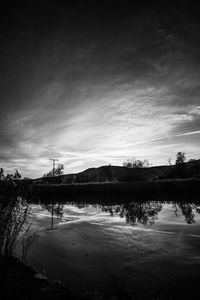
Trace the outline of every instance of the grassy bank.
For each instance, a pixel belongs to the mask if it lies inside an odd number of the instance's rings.
[[[80,196],[92,194],[93,195],[102,195],[106,194],[117,195],[134,195],[169,194],[184,194],[186,193],[191,194],[195,194],[200,191],[200,179],[177,179],[175,180],[161,180],[151,181],[129,182],[108,183],[104,183],[72,184],[39,184],[32,187],[33,195],[39,195],[46,194],[53,195],[51,194],[60,195],[73,196],[80,195]]]

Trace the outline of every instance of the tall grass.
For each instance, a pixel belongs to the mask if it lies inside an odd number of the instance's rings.
[[[8,195],[6,198],[4,194],[4,196],[0,196],[0,258],[16,256],[17,247],[20,245],[22,249],[22,254],[21,258],[25,263],[27,253],[30,247],[30,242],[32,242],[36,236],[34,232],[31,236],[30,231],[31,225],[28,220],[30,213],[30,206],[23,197],[12,195]]]

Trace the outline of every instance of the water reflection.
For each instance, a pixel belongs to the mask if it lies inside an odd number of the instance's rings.
[[[35,217],[40,228],[41,238],[39,243],[33,245],[30,257],[30,262],[34,267],[41,266],[45,269],[49,278],[61,280],[79,291],[92,290],[97,290],[109,295],[114,295],[114,281],[124,282],[127,287],[140,292],[144,290],[153,291],[161,295],[165,290],[163,286],[176,285],[178,291],[180,286],[177,278],[191,286],[187,280],[191,278],[195,281],[200,275],[200,261],[199,257],[200,241],[200,211],[198,203],[179,201],[135,201],[111,203],[105,201],[101,203],[88,202],[64,201],[58,203],[46,201],[46,205],[39,206]],[[54,219],[53,228],[58,228],[53,231],[46,230],[52,222],[52,215]],[[51,211],[57,206],[58,212],[57,216]]]
[[[138,223],[145,225],[150,224],[150,225],[154,224],[155,221],[159,212],[161,211],[162,207],[162,203],[153,201],[143,202],[145,203],[136,202],[132,202],[127,204],[123,204],[119,206],[101,206],[102,211],[109,212],[111,216],[112,215],[117,214],[122,218],[125,218],[126,222],[132,225],[134,225]]]
[[[192,224],[195,223],[195,215],[193,211],[194,211],[194,208],[198,214],[199,212],[199,210],[198,210],[196,205],[194,204],[180,204],[182,203],[178,204],[178,205],[181,210],[183,215],[184,215],[185,219],[185,220],[188,224]]]
[[[63,211],[64,205],[59,203],[58,204],[54,203],[49,203],[51,204],[42,204],[42,208],[48,211],[51,215],[51,225],[50,229],[52,230],[57,228],[55,227],[54,226],[54,217],[61,218],[62,218],[63,214]]]
[[[23,249],[30,249],[28,263],[39,272],[44,270],[50,280],[60,280],[81,291],[90,290],[98,290],[113,296],[114,282],[123,280],[128,288],[132,288],[138,291],[142,284],[142,289],[154,290],[162,294],[162,287],[168,282],[177,284],[177,278],[184,281],[188,278],[200,278],[200,261],[199,257],[200,241],[200,206],[198,202],[180,201],[167,201],[122,199],[122,201],[111,199],[107,201],[103,200],[81,201],[70,201],[66,199],[47,198],[29,199],[30,204],[22,197],[0,198],[0,241],[1,249],[12,249],[25,236],[26,230],[29,226],[27,220],[32,221],[35,228],[39,228],[40,238],[30,247],[29,238],[20,243]],[[21,255],[27,256],[26,250]]]
[[[115,205],[111,205],[93,204],[83,203],[69,202],[65,205],[73,205],[79,209],[88,208],[89,206],[100,209],[103,212],[107,213],[111,216],[117,215],[118,216],[125,219],[127,224],[128,223],[132,225],[138,224],[149,225],[153,225],[158,218],[158,214],[162,209],[164,204],[170,204],[174,209],[176,217],[179,209],[185,218],[185,222],[189,224],[195,224],[195,213],[200,215],[200,210],[199,205],[192,203],[169,202],[153,201],[139,202],[135,201],[127,204]],[[51,216],[62,217],[63,215],[64,204],[50,204],[48,205],[41,205],[45,208],[53,215]],[[55,214],[54,211],[54,206],[55,208]]]
[[[55,219],[63,220],[66,219],[65,210],[70,206],[74,206],[79,210],[88,209],[92,208],[102,212],[112,217],[117,217],[125,220],[126,223],[132,226],[139,224],[151,226],[156,223],[158,219],[158,215],[162,210],[164,206],[169,205],[173,209],[175,217],[180,217],[180,212],[184,218],[184,219],[187,224],[195,224],[195,216],[200,215],[200,209],[198,203],[189,203],[170,201],[133,201],[128,203],[116,204],[110,205],[109,203],[105,204],[90,203],[82,202],[72,202],[58,203],[51,201],[48,204],[47,200],[46,203],[41,203],[41,209],[49,212],[50,217],[50,230],[56,229],[55,223]],[[84,216],[87,220],[90,214]],[[96,217],[97,219],[98,215],[97,213]]]

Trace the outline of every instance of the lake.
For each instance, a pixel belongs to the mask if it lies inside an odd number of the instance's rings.
[[[31,246],[27,258],[27,263],[39,272],[44,274],[51,280],[58,280],[71,287],[79,293],[95,295],[96,299],[116,297],[120,299],[180,299],[191,297],[197,289],[200,276],[200,206],[197,201],[193,202],[175,201],[132,201],[113,204],[103,203],[71,202],[63,201],[59,203],[55,202],[43,204],[31,204],[31,216],[32,228],[37,230],[38,237]]]

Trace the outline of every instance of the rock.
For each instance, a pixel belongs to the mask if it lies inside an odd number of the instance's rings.
[[[40,273],[36,274],[35,275],[34,277],[38,279],[47,280],[48,280],[46,276],[43,274],[38,274]]]

